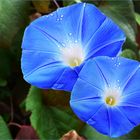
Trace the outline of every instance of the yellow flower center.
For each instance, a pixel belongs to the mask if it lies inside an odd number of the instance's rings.
[[[109,97],[106,97],[106,104],[111,105],[109,106],[114,106],[116,103],[115,98],[111,96],[107,96]]]
[[[79,66],[83,61],[84,59],[84,54],[82,48],[78,46],[71,46],[73,47],[69,47],[63,48],[61,49],[62,59],[65,64],[70,66],[71,67]]]
[[[68,65],[72,67],[79,66],[82,62],[83,60],[79,58],[70,58],[68,62]]]
[[[106,88],[104,94],[103,99],[106,105],[107,105],[111,107],[118,105],[121,99],[121,91],[117,88]]]

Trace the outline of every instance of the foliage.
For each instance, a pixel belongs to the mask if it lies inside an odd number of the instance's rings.
[[[125,48],[128,47],[126,48],[136,49],[137,44],[136,43],[136,36],[137,28],[135,19],[133,3],[131,0],[130,1],[126,0],[120,1],[112,0],[108,0],[106,4],[102,6],[102,5],[100,6],[101,10],[117,23],[118,23],[118,24],[124,31],[126,33],[127,39],[125,46]]]
[[[140,14],[136,13],[135,14],[136,21],[140,26]]]
[[[69,107],[69,103],[70,93],[62,92],[64,91],[42,90],[37,88],[29,85],[23,80],[21,71],[20,66],[21,48],[21,44],[24,30],[27,25],[34,19],[38,17],[38,13],[41,15],[47,14],[57,9],[57,7],[53,1],[49,0],[45,1],[41,0],[35,1],[29,1],[23,0],[19,1],[15,0],[0,0],[0,14],[1,12],[0,21],[0,109],[0,139],[14,139],[19,131],[18,125],[27,125],[33,127],[41,140],[48,139],[58,139],[62,137],[62,135],[73,129],[75,129],[80,135],[85,137],[89,139],[95,139],[108,140],[109,138],[97,132],[89,126],[84,124],[77,118]],[[127,37],[126,43],[124,44],[123,49],[121,56],[133,59],[139,60],[140,56],[139,52],[140,46],[140,40],[139,36],[140,32],[136,27],[140,28],[140,1],[124,0],[99,0],[101,1],[93,0],[80,0],[84,2],[89,2],[94,4],[98,7],[107,15],[117,23],[124,31]],[[138,127],[129,134],[121,138],[125,140],[129,138],[136,139],[140,139],[139,131],[140,127]],[[63,0],[57,0],[59,7],[67,6],[74,3],[79,2],[79,0],[69,0],[71,1]],[[17,126],[12,125],[8,129],[7,125],[11,122],[16,122]]]
[[[11,135],[7,126],[5,122],[1,116],[0,117],[0,139],[6,139],[4,140],[12,139]]]
[[[72,129],[77,129],[78,125],[78,121],[63,110],[58,108],[49,106],[45,106],[45,104],[43,104],[42,91],[42,90],[32,86],[30,89],[29,93],[26,100],[26,108],[27,110],[32,112],[30,119],[32,124],[32,125],[37,132],[41,140],[42,139],[56,139],[60,138],[63,134]],[[46,94],[48,94],[47,92]]]
[[[126,50],[122,51],[121,56],[124,57],[132,59],[137,59],[137,57],[134,51],[133,51],[129,49],[124,49]]]
[[[25,1],[17,1],[5,0],[1,0],[0,3],[1,7],[0,5],[0,13],[2,13],[0,17],[0,35],[1,37],[0,44],[4,46],[8,46],[8,48],[11,44],[12,40],[14,36],[20,28],[24,27],[27,24],[28,20],[27,16],[28,14],[29,2]],[[12,27],[12,31],[11,29]]]

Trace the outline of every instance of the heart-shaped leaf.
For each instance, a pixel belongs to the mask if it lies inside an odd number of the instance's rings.
[[[46,106],[43,102],[42,90],[32,86],[27,97],[26,102],[26,109],[32,113],[30,119],[31,123],[33,127],[36,131],[37,132],[40,139],[56,139],[60,138],[63,134],[70,130],[78,128],[79,122],[72,116],[64,110],[61,110],[55,107],[50,106]],[[69,110],[68,108],[67,110]]]

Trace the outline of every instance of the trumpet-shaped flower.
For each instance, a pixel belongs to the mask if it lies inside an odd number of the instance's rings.
[[[48,15],[41,17],[34,21],[26,28],[22,44],[22,57],[21,64],[24,77],[25,80],[35,86],[42,88],[62,89],[70,92],[77,78],[77,74],[78,74],[83,65],[87,60],[96,56],[116,56],[121,51],[121,47],[125,39],[125,36],[121,29],[110,19],[107,17],[94,6],[90,4],[81,3],[62,8],[60,8],[56,11]]]
[[[113,137],[117,137],[123,135],[127,133],[140,123],[140,88],[139,84],[140,78],[140,63],[136,61],[118,57],[112,58],[105,56],[101,56],[90,60],[84,65],[79,74],[79,77],[74,86],[73,89],[70,103],[73,110],[81,120],[82,120],[93,127],[98,131],[106,135]]]

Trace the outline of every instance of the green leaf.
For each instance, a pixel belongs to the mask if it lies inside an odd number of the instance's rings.
[[[123,50],[120,56],[125,57],[131,59],[135,59],[136,61],[137,57],[137,56],[135,52],[129,49],[124,49],[126,50]]]
[[[64,6],[72,5],[72,4],[76,3],[75,0],[72,0],[68,1],[64,0],[63,3]]]
[[[26,24],[27,26],[29,7],[30,2],[28,1],[23,0],[19,1],[13,0],[0,0],[0,14],[1,12],[0,21],[0,39],[0,44],[3,48],[3,46],[7,46],[11,45],[12,40],[13,38],[20,28],[25,27]]]
[[[3,87],[7,85],[7,81],[3,79],[0,78],[0,87]]]
[[[135,17],[138,24],[140,25],[140,14],[136,13],[135,12]]]
[[[75,3],[79,3],[83,1],[81,0],[64,0],[63,3],[64,7],[65,6],[71,5]]]
[[[3,140],[8,140],[12,139],[10,132],[6,124],[1,116],[0,117],[0,139]]]
[[[42,90],[32,86],[27,97],[26,102],[26,109],[32,113],[30,119],[31,123],[33,127],[37,132],[37,133],[41,140],[50,139],[56,139],[60,138],[63,134],[72,129],[77,129],[79,124],[77,120],[68,113],[66,113],[63,109],[63,111],[55,107],[47,106],[42,102],[44,102],[42,94]]]
[[[137,47],[136,40],[136,36],[137,28],[135,19],[134,10],[134,6],[132,0],[125,0],[121,1],[113,0],[106,0],[104,4],[99,6],[100,9],[108,16],[112,19],[123,29],[126,34],[126,35],[128,39],[126,40],[133,43],[130,43],[130,44],[134,43],[132,44],[136,44],[132,46],[135,47]],[[127,46],[127,47],[131,48],[131,44],[130,46]],[[129,45],[129,43],[127,44]]]
[[[80,3],[82,1],[80,0],[75,0],[76,3]]]

